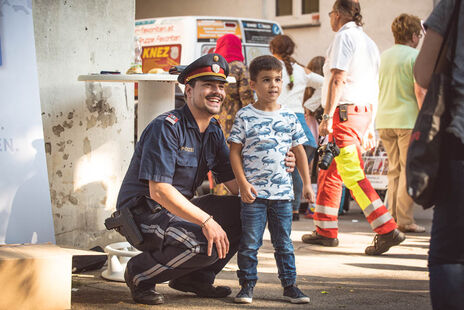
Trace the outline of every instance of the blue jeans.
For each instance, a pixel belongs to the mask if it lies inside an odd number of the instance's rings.
[[[440,265],[429,266],[430,284],[430,291],[433,310],[459,310],[464,309],[464,264],[438,264]]]
[[[292,241],[290,237],[292,221],[292,206],[291,201],[285,200],[270,200],[258,198],[251,204],[242,203],[241,215],[242,227],[242,234],[237,257],[239,270],[236,272],[241,286],[248,285],[254,287],[257,281],[257,253],[262,244],[264,230],[266,226],[266,222],[269,221],[268,227],[271,235],[271,241],[275,250],[274,255],[278,270],[278,275],[283,287],[295,284],[296,278],[296,272],[294,252]]]

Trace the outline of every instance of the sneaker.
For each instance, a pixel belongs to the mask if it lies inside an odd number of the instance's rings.
[[[252,286],[244,285],[234,299],[234,303],[248,304],[252,303],[253,295],[253,288]]]
[[[404,233],[408,232],[413,233],[421,233],[425,232],[425,227],[419,225],[412,223],[414,224],[412,224],[401,226],[398,227],[399,230]]]
[[[373,243],[371,246],[366,247],[365,254],[370,255],[380,255],[388,251],[391,247],[399,244],[405,240],[405,235],[397,229],[394,230],[386,234],[376,234],[374,238]]]
[[[304,243],[311,244],[316,244],[330,247],[334,247],[338,246],[339,243],[338,238],[331,238],[323,236],[317,233],[317,231],[314,231],[310,234],[305,234],[302,236],[302,240]]]
[[[303,293],[297,286],[293,285],[287,287],[286,288],[285,286],[283,295],[286,300],[294,304],[299,304],[308,303],[310,302],[310,298]]]
[[[190,281],[183,279],[175,279],[170,281],[168,285],[173,289],[185,292],[190,292],[195,293],[198,297],[214,298],[221,298],[226,297],[231,294],[231,289],[226,286],[218,286],[216,287],[208,283],[200,282]]]
[[[132,298],[135,302],[140,304],[155,305],[164,303],[164,296],[155,290],[155,286],[151,287],[142,288],[135,285],[129,275],[128,269],[126,267],[124,275],[124,278],[127,285],[130,289]]]

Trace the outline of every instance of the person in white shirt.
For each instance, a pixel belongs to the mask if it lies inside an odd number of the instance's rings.
[[[307,87],[312,87],[317,90],[315,96],[319,96],[323,81],[323,77],[313,72],[301,65],[292,57],[295,47],[294,41],[288,35],[278,35],[271,40],[270,45],[270,50],[274,57],[280,60],[283,64],[282,77],[282,91],[277,101],[278,104],[285,106],[296,115],[309,142],[304,143],[304,147],[309,163],[314,155],[317,145],[316,141],[304,118],[304,109],[302,105],[304,94]],[[299,220],[299,209],[301,200],[303,185],[301,178],[296,168],[292,175],[293,183],[294,199],[292,204],[293,208],[293,220]]]
[[[321,136],[329,135],[329,142],[335,143],[339,149],[339,154],[334,150],[334,158],[326,171],[321,169],[318,179],[318,189],[314,219],[316,230],[309,234],[303,235],[302,239],[304,243],[332,246],[338,246],[338,211],[341,197],[342,183],[351,191],[353,197],[358,203],[376,235],[372,245],[367,247],[365,251],[366,255],[379,255],[389,250],[389,248],[404,241],[405,237],[398,229],[395,221],[364,174],[361,155],[362,149],[371,149],[374,145],[375,139],[373,125],[379,92],[378,73],[380,57],[377,45],[363,32],[361,11],[359,2],[354,0],[336,0],[329,14],[332,30],[337,33],[329,49],[324,67],[324,82],[322,90],[322,105],[324,109],[323,119],[318,130]]]

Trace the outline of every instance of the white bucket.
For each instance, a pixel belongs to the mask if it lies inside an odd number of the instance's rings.
[[[108,280],[121,282],[125,282],[124,277],[124,273],[128,260],[132,257],[137,255],[141,253],[127,242],[118,242],[107,245],[104,250],[108,255],[108,265],[107,269],[102,272],[102,277]]]

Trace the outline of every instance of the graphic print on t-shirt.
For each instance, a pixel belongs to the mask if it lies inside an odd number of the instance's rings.
[[[307,141],[306,137],[302,128],[294,113],[284,107],[275,111],[262,111],[255,108],[250,104],[237,113],[235,119],[228,141],[231,142],[242,144],[242,156],[244,172],[248,182],[254,186],[258,193],[257,197],[274,200],[289,200],[293,199],[293,191],[291,173],[287,172],[284,162],[287,153],[291,148]]]

